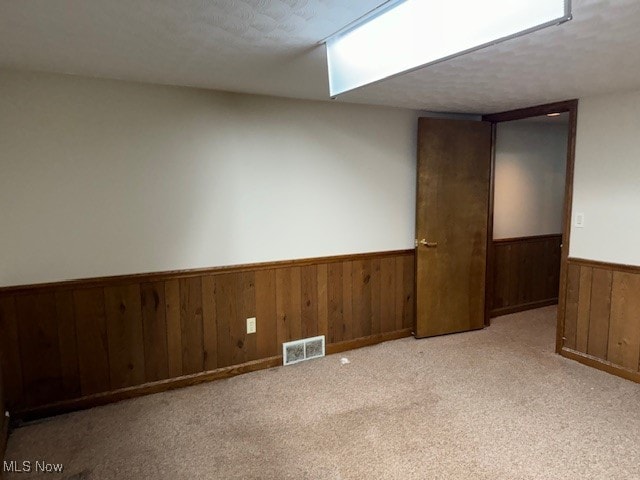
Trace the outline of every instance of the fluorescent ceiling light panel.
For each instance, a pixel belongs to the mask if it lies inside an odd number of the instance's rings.
[[[366,18],[361,22],[335,34],[326,40],[330,90],[332,97],[356,88],[405,72],[454,57],[477,49],[571,19],[571,0],[405,0]]]

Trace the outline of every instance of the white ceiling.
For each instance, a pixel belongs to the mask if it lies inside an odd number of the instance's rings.
[[[317,42],[380,4],[381,0],[0,0],[0,68],[50,71],[163,84],[195,86],[222,90],[322,100],[329,100],[324,47]],[[573,20],[561,26],[553,27],[411,73],[387,80],[341,96],[338,101],[388,105],[435,111],[487,113],[607,92],[640,89],[640,0],[573,0]]]

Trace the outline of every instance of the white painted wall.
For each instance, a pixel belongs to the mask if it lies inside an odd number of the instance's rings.
[[[409,110],[271,98],[56,75],[6,72],[0,72],[0,286],[99,276],[413,248],[415,200],[416,112]]]
[[[570,256],[613,263],[640,265],[640,92],[622,93],[581,99],[579,103],[576,145],[576,154]],[[578,213],[584,214],[584,228],[575,228],[575,218]]]
[[[562,233],[562,224],[565,184],[568,129],[565,124],[548,124],[524,120],[500,123],[497,125],[496,142],[495,189],[494,210],[494,239],[500,239]]]

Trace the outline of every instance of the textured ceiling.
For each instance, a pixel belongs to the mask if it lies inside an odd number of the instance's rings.
[[[329,100],[324,47],[317,42],[380,4],[382,0],[94,0],[0,0],[0,68],[50,71],[164,84],[196,86],[224,90],[323,100]],[[337,101],[387,105],[435,111],[486,113],[606,92],[640,88],[640,0],[573,0],[574,20],[558,27],[553,27],[343,95]]]

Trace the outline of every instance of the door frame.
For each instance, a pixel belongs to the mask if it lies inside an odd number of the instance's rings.
[[[482,116],[483,121],[492,122],[492,142],[488,224],[485,305],[485,326],[489,326],[491,321],[490,312],[493,301],[493,262],[494,258],[493,239],[494,209],[495,177],[495,162],[496,128],[498,123],[545,115],[552,113],[569,113],[569,125],[568,134],[565,188],[563,214],[563,225],[558,305],[556,335],[556,354],[561,352],[563,341],[568,263],[570,240],[573,191],[578,105],[578,99],[563,101],[486,115]]]

